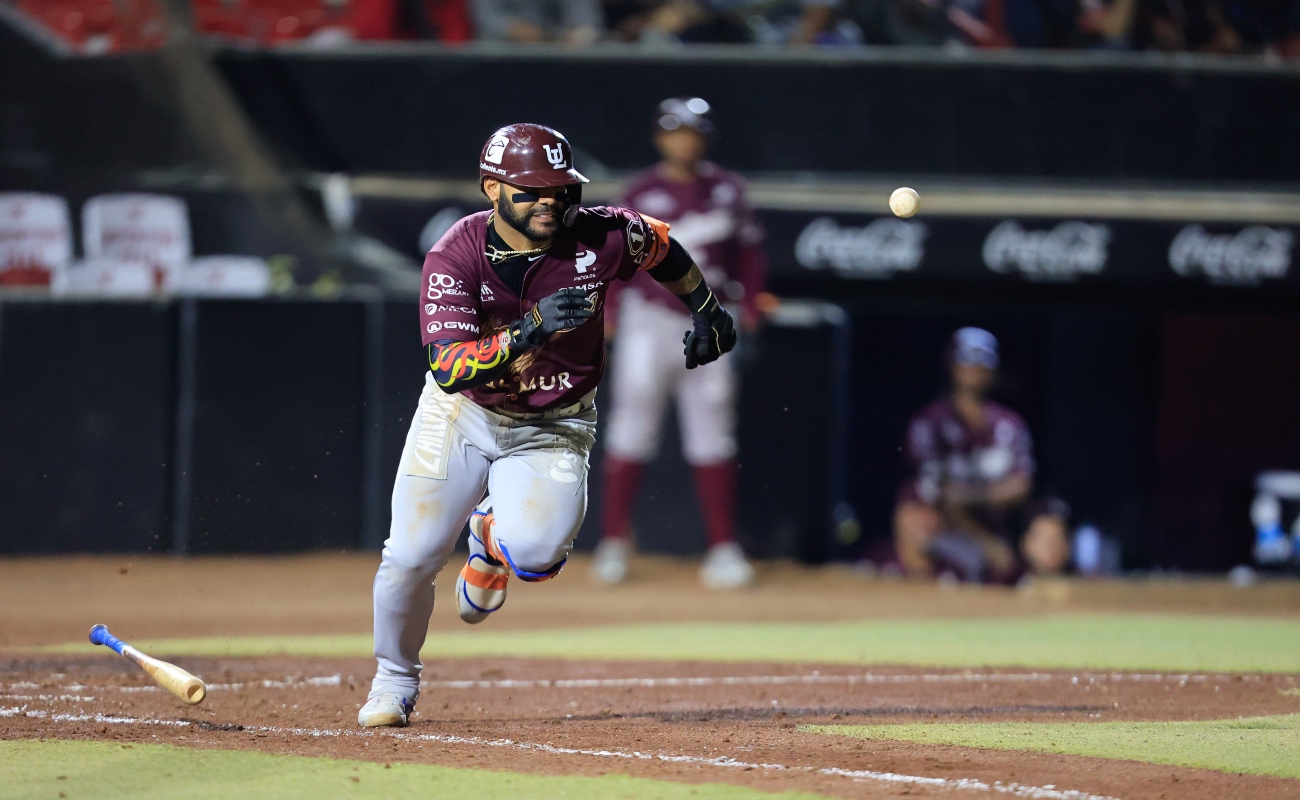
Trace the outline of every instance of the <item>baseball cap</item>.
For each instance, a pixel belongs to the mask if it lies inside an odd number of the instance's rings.
[[[953,336],[951,346],[952,362],[970,366],[981,366],[996,370],[999,364],[998,342],[995,336],[986,330],[974,327],[966,327],[956,331]]]
[[[715,127],[709,117],[711,105],[700,97],[682,97],[680,98],[670,98],[660,103],[656,116],[656,125],[660,130],[673,131],[682,128],[689,128],[706,135],[715,133]]]

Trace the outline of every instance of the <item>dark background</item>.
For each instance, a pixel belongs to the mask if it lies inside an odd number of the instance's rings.
[[[788,255],[795,236],[818,212],[763,212],[773,243],[773,288],[784,296],[833,300],[847,310],[847,328],[771,326],[747,347],[741,415],[740,527],[753,552],[815,561],[852,556],[887,532],[906,418],[944,389],[940,354],[954,327],[985,325],[1004,343],[1002,399],[1025,415],[1035,436],[1042,485],[1071,502],[1077,517],[1121,538],[1126,566],[1218,571],[1248,559],[1250,481],[1259,470],[1300,467],[1300,314],[1295,303],[1296,269],[1284,280],[1234,288],[1173,276],[1162,259],[1179,223],[1111,219],[1116,236],[1104,275],[1049,286],[992,274],[979,263],[978,245],[998,218],[922,218],[932,229],[922,272],[888,281],[861,281],[803,269]],[[717,108],[716,159],[734,169],[816,178],[881,173],[959,186],[965,180],[1063,186],[1286,188],[1300,180],[1300,71],[1221,62],[1219,66],[999,59],[630,57],[487,56],[401,47],[387,52],[221,51],[216,62],[271,151],[290,169],[472,178],[474,157],[489,130],[520,117],[558,125],[578,144],[584,170],[639,168],[652,161],[647,112],[662,96],[700,92]],[[375,547],[382,539],[391,476],[423,377],[414,300],[373,295],[335,299],[198,302],[193,383],[185,381],[180,302],[74,303],[0,297],[0,553],[168,549],[178,515],[188,514],[189,553]],[[293,254],[292,246],[216,175],[190,140],[156,55],[54,60],[0,28],[0,189],[58,192],[76,209],[94,192],[157,188],[160,176],[186,187],[198,253]],[[670,433],[635,520],[648,549],[697,553],[703,545],[690,482]],[[429,205],[372,202],[357,224],[410,256]],[[833,537],[833,508],[851,503],[864,536],[847,547]],[[601,514],[597,479],[581,546],[590,546]],[[192,428],[176,412],[185,391],[194,393]],[[181,476],[176,458],[186,441],[193,457]],[[509,94],[524,78],[544,91]],[[1241,228],[1203,220],[1216,233]],[[513,97],[508,120],[497,98]]]

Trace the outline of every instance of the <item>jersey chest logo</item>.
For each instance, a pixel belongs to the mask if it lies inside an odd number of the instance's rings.
[[[578,274],[586,274],[588,270],[595,262],[597,258],[595,251],[588,251],[578,253],[575,262],[575,268]]]

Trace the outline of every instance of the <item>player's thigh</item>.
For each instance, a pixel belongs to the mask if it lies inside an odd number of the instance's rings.
[[[592,411],[588,419],[559,421],[530,428],[532,440],[520,443],[492,464],[489,473],[489,491],[495,516],[494,537],[509,553],[515,568],[530,572],[544,572],[566,557],[583,522],[587,506],[587,479],[591,447],[594,443],[594,415]]]
[[[604,415],[604,444],[612,455],[629,460],[644,461],[652,458],[657,448],[666,403],[675,385],[678,375],[679,350],[658,328],[649,326],[629,326],[620,331],[614,346],[610,385],[611,403]]]
[[[683,450],[686,460],[693,464],[708,464],[734,458],[737,451],[735,432],[738,377],[733,366],[733,358],[725,356],[720,360],[689,370],[678,385],[676,395],[678,413],[682,430]]]
[[[457,425],[474,424],[473,420],[457,419],[458,401],[435,388],[422,397],[404,446],[392,497],[392,520],[386,547],[390,558],[407,567],[441,567],[453,550],[468,516],[485,492],[489,467],[488,459]]]

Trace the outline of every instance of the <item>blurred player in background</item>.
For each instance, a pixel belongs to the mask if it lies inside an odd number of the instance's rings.
[[[963,328],[955,332],[949,347],[951,394],[923,408],[909,423],[904,453],[915,474],[903,485],[894,518],[894,540],[896,563],[908,577],[929,577],[950,571],[963,580],[999,582],[1012,581],[1026,569],[1035,574],[1059,573],[1065,568],[1071,553],[1067,526],[1068,507],[1056,498],[1030,502],[1036,469],[1028,427],[1018,413],[987,398],[996,381],[1000,354],[996,338],[985,329]],[[1023,568],[1007,536],[1017,519],[1023,523],[1020,550],[1024,558]]]
[[[751,583],[755,574],[734,534],[737,368],[731,358],[691,371],[666,354],[688,320],[679,301],[652,279],[639,276],[610,290],[605,320],[614,335],[612,395],[605,464],[603,537],[594,557],[593,574],[598,581],[613,584],[625,580],[633,544],[630,523],[645,466],[656,455],[666,403],[671,396],[676,401],[684,455],[692,467],[709,543],[700,578],[709,588],[735,588]],[[739,310],[742,329],[750,334],[760,326],[767,263],[761,246],[763,233],[748,206],[743,178],[703,159],[714,131],[708,103],[701,98],[672,98],[660,104],[655,121],[655,143],[663,160],[630,179],[625,201],[672,224],[674,238],[688,248],[711,286],[716,287],[724,303]]]
[[[552,128],[519,123],[497,130],[482,147],[479,186],[494,208],[454,223],[427,255],[423,268],[420,319],[428,366],[424,388],[406,440],[392,496],[392,521],[373,588],[375,679],[357,722],[366,727],[406,725],[419,694],[420,656],[434,602],[434,580],[449,559],[468,517],[470,554],[456,581],[458,612],[466,623],[479,623],[503,606],[510,576],[526,582],[545,581],[560,573],[586,512],[588,459],[596,428],[595,392],[604,370],[603,302],[610,286],[644,272],[688,311],[684,330],[664,345],[684,370],[715,361],[734,346],[737,336],[731,319],[681,244],[668,236],[668,225],[629,208],[581,207],[581,184],[588,180],[574,169],[569,141]]]

